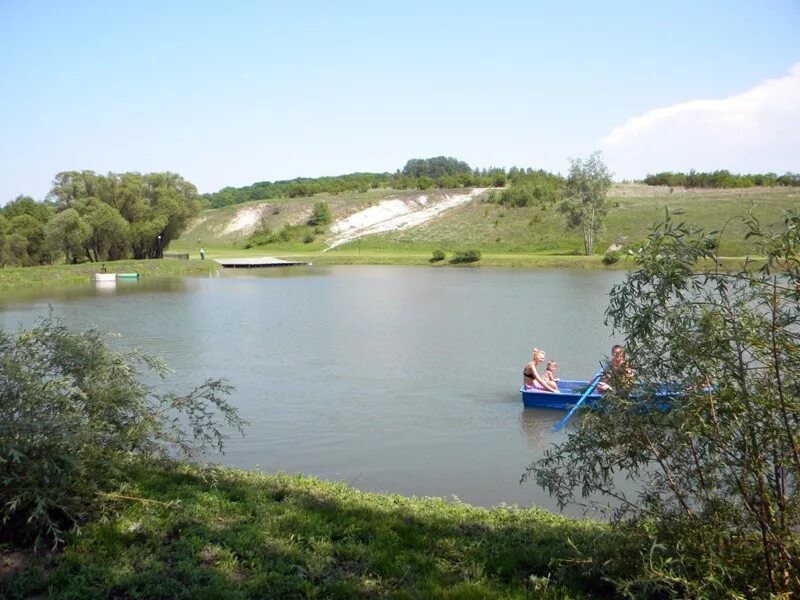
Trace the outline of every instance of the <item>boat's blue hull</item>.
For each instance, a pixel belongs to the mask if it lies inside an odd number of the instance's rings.
[[[524,387],[520,388],[523,403],[526,408],[544,408],[566,410],[577,404],[583,393],[589,387],[589,382],[585,381],[566,380],[558,381],[558,387],[561,393],[547,392],[535,390],[526,390]],[[600,393],[592,392],[584,403],[589,404],[600,397]]]

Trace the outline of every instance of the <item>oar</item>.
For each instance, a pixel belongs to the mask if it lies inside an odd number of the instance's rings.
[[[558,423],[553,426],[553,431],[559,431],[594,390],[600,379],[604,371],[604,368],[601,364],[601,366],[588,387],[579,400],[572,408]]]

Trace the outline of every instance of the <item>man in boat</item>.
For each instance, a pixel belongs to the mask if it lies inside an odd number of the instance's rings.
[[[625,363],[625,356],[624,347],[619,344],[612,346],[609,363],[604,371],[596,388],[600,392],[605,392],[613,390],[611,383],[612,380],[617,380],[632,381],[633,375],[633,371]]]

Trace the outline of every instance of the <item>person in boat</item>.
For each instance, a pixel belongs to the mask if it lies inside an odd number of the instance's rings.
[[[557,391],[557,383],[560,379],[556,376],[557,366],[557,362],[550,359],[547,363],[546,369],[542,375],[543,379],[548,382],[555,384]]]
[[[614,390],[611,384],[612,380],[618,380],[630,381],[633,377],[633,371],[626,365],[624,347],[619,344],[612,346],[609,362],[602,375],[596,388],[600,393]]]
[[[544,351],[534,348],[532,352],[532,360],[526,364],[523,370],[523,388],[526,390],[531,390],[547,392],[559,392],[558,388],[555,382],[547,381],[538,373],[537,368],[544,361],[545,355]]]
[[[101,268],[100,269],[100,273],[107,273],[107,270],[105,264],[102,264]]]

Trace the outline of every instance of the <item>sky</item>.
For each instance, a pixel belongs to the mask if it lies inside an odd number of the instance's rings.
[[[538,2],[405,1],[401,2],[140,1],[96,2],[0,0],[0,205],[23,193],[44,200],[58,171],[177,172],[204,193],[265,181],[401,169],[408,159],[451,155],[476,167],[530,167],[565,173],[571,160],[600,149],[617,180],[636,179],[657,171],[729,169],[734,172],[800,172],[800,1]]]

